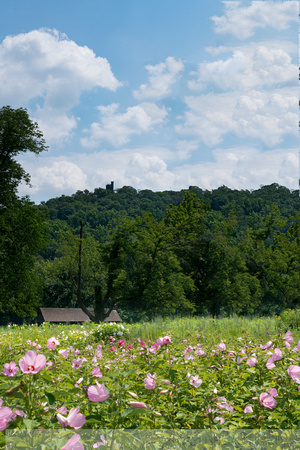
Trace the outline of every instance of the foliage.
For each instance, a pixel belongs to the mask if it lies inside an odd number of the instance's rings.
[[[30,177],[16,160],[16,156],[20,153],[29,151],[38,154],[47,149],[42,134],[38,128],[37,123],[31,121],[26,110],[21,108],[15,110],[7,106],[0,108],[0,199],[0,207],[6,206],[10,205],[11,201],[16,198],[16,193],[18,185],[22,181],[29,183]]]
[[[156,334],[149,342],[144,335],[116,336],[105,343],[91,339],[91,330],[97,327],[91,324],[69,333],[70,337],[78,335],[69,345],[49,327],[22,327],[9,327],[1,336],[1,363],[6,365],[0,375],[0,396],[3,401],[0,406],[1,419],[0,445],[16,445],[36,449],[61,448],[76,434],[88,448],[101,441],[112,448],[124,437],[127,448],[139,448],[144,439],[167,448],[203,447],[216,449],[216,443],[226,444],[230,448],[241,448],[242,439],[251,439],[251,446],[258,444],[267,448],[271,444],[278,446],[280,442],[293,445],[297,439],[296,431],[299,427],[299,345],[296,341],[296,333],[265,335],[250,336],[250,329],[245,328],[238,337],[222,334],[224,321],[213,320],[220,334],[213,344],[209,334],[203,332],[201,319],[190,334],[186,333],[183,339],[177,332],[179,324],[176,320],[171,331],[167,337],[165,328],[156,328]],[[24,359],[29,358],[27,351],[38,352],[40,367],[35,359],[28,369],[29,373],[24,373]],[[63,426],[62,418],[67,417],[72,408],[79,408],[72,412],[80,415],[80,425],[76,427],[71,418]],[[232,324],[238,330],[238,319],[232,319]],[[91,398],[91,390],[98,392],[97,398]],[[105,388],[107,395],[100,397]],[[163,343],[162,336],[169,338]],[[79,338],[83,334],[87,340]],[[266,395],[270,403],[265,403]]]
[[[70,230],[60,234],[58,240],[56,254],[53,260],[43,259],[39,259],[37,270],[44,281],[43,304],[46,307],[78,307],[76,295],[77,285],[78,259],[78,252],[79,238]],[[99,243],[91,236],[82,239],[82,294],[83,300],[87,306],[94,306],[95,286],[101,283],[101,267],[100,248]]]
[[[278,328],[285,332],[291,329],[295,330],[296,329],[300,329],[300,309],[290,310],[292,309],[287,309],[283,311],[282,311],[279,317],[278,318]]]
[[[104,341],[106,343],[111,342],[112,337],[118,339],[128,339],[130,334],[128,328],[125,328],[123,324],[110,322],[106,322],[99,324],[95,325],[91,330],[90,335],[96,342]]]
[[[2,316],[2,320],[6,321],[13,317],[34,317],[41,298],[41,283],[35,270],[34,265],[37,255],[46,246],[46,229],[45,225],[46,213],[41,211],[31,202],[27,198],[19,199],[17,195],[17,188],[22,181],[29,183],[30,177],[16,160],[18,153],[29,151],[38,154],[46,149],[45,143],[37,124],[31,121],[26,110],[22,108],[15,110],[6,105],[0,109],[0,309]]]
[[[19,317],[36,316],[36,307],[40,304],[42,284],[35,269],[35,264],[38,253],[46,246],[46,234],[45,213],[41,213],[36,206],[26,199],[16,200],[7,208],[0,213],[0,310],[7,318],[12,317],[12,314]]]

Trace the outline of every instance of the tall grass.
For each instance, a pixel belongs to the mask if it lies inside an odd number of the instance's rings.
[[[190,344],[199,342],[198,335],[202,341],[212,346],[224,341],[234,340],[238,337],[242,337],[264,343],[273,335],[287,331],[279,329],[280,323],[276,318],[265,317],[261,318],[239,317],[235,317],[215,319],[210,317],[181,317],[163,318],[159,317],[149,322],[141,322],[134,324],[124,324],[130,331],[131,341],[139,338],[145,341],[150,340],[155,342],[157,338],[167,334],[171,336],[172,340],[188,340]],[[53,336],[57,336],[63,331],[71,334],[75,330],[86,330],[88,333],[95,325],[91,323],[86,323],[82,325],[52,324],[46,323],[41,326],[31,325],[0,327],[0,350],[2,354],[9,345],[20,345],[25,343],[29,340],[45,345],[47,339]],[[300,329],[296,330],[291,330],[296,343],[300,338]]]
[[[186,339],[189,340],[194,338],[196,340],[198,335],[205,339],[208,344],[213,345],[218,343],[222,340],[236,339],[238,337],[246,337],[249,339],[257,339],[263,341],[276,334],[282,332],[278,327],[278,320],[275,318],[265,317],[261,318],[235,317],[216,319],[208,317],[187,317],[185,318],[157,318],[150,322],[133,324],[129,326],[132,336],[141,338],[154,340],[163,335],[168,334],[182,340]],[[295,338],[299,337],[299,332],[292,332]]]

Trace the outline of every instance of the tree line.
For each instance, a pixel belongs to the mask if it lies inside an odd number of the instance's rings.
[[[292,191],[275,183],[256,190],[233,190],[224,186],[210,191],[191,186],[188,190],[156,192],[126,186],[113,192],[98,187],[94,192],[78,191],[70,196],[63,196],[35,205],[26,198],[17,197],[17,186],[23,180],[29,182],[29,177],[14,158],[20,151],[32,151],[36,153],[46,150],[46,145],[36,125],[29,118],[25,109],[15,110],[5,107],[0,110],[0,232],[0,306],[3,322],[24,318],[33,318],[39,306],[64,307],[76,307],[80,301],[83,308],[94,308],[94,321],[104,320],[106,309],[117,307],[123,319],[149,319],[155,315],[184,314],[211,314],[215,316],[230,314],[279,314],[283,309],[298,307],[300,299],[300,257],[299,242],[300,236],[299,191]]]

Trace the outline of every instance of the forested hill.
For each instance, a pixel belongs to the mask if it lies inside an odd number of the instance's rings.
[[[47,226],[50,237],[47,248],[37,258],[34,270],[36,276],[42,281],[43,287],[41,302],[43,306],[73,307],[78,305],[78,288],[80,284],[80,297],[86,306],[104,311],[104,307],[118,307],[124,319],[151,318],[155,314],[185,313],[210,314],[277,314],[287,308],[297,308],[300,303],[300,193],[275,184],[252,191],[232,190],[223,186],[210,192],[194,187],[180,191],[153,192],[149,190],[136,191],[133,187],[126,187],[113,191],[97,188],[93,193],[85,191],[52,199],[38,207],[48,212]],[[79,234],[81,222],[83,233],[81,240]],[[79,282],[79,269],[82,277]]]
[[[126,217],[131,218],[142,215],[145,211],[149,212],[159,221],[165,217],[167,207],[171,205],[178,206],[184,197],[184,190],[156,192],[149,190],[137,190],[128,185],[114,191],[98,188],[94,192],[84,191],[78,191],[70,196],[62,196],[41,203],[40,208],[48,211],[52,224],[50,228],[58,229],[66,225],[75,231],[79,229],[80,220],[84,223],[86,233],[91,234],[100,242],[105,242],[108,237],[108,232],[117,225],[119,220]],[[261,226],[264,217],[273,207],[278,207],[282,217],[287,219],[300,210],[299,190],[291,191],[287,188],[274,183],[264,186],[257,190],[233,190],[225,186],[220,187],[211,191],[203,190],[198,187],[190,186],[189,191],[194,192],[201,201],[209,204],[212,211],[218,211],[225,217],[232,213],[237,215],[239,229],[248,225],[255,229]]]

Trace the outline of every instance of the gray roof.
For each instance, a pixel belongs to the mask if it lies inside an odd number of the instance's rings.
[[[81,308],[41,308],[37,318],[37,322],[81,322],[90,321],[90,318],[83,312]],[[112,310],[110,314],[105,320],[105,322],[121,322],[122,320],[116,310]],[[108,311],[108,309],[105,310]]]

